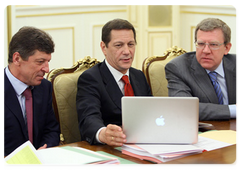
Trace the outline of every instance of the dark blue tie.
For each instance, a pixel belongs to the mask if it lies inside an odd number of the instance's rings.
[[[213,72],[210,72],[209,75],[210,78],[214,87],[216,93],[218,98],[218,102],[219,104],[223,104],[223,95],[219,84],[217,80],[217,74],[214,70]]]

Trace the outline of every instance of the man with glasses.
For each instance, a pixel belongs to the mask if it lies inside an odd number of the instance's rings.
[[[165,68],[166,74],[166,78],[168,81],[169,96],[183,96],[181,97],[191,96],[199,98],[199,120],[221,120],[225,119],[236,118],[236,54],[228,54],[232,45],[230,44],[231,34],[231,30],[228,25],[219,19],[209,18],[200,22],[197,26],[195,32],[195,39],[196,51],[184,54],[174,59],[167,64]]]

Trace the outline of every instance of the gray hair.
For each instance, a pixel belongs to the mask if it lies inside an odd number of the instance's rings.
[[[229,43],[230,43],[231,37],[231,30],[229,26],[224,22],[221,20],[217,18],[209,18],[202,20],[197,26],[195,30],[195,42],[197,42],[197,34],[198,30],[205,31],[211,31],[215,29],[221,29],[223,33],[224,37],[224,43],[225,45]]]

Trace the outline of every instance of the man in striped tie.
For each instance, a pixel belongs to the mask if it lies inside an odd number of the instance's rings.
[[[123,132],[121,127],[122,123],[121,112],[121,98],[124,96],[147,96],[151,95],[151,91],[144,75],[141,71],[131,67],[134,57],[136,42],[136,34],[133,25],[126,20],[120,19],[115,19],[105,24],[102,30],[102,37],[101,48],[105,57],[104,61],[87,70],[79,77],[78,86],[77,99],[76,103],[79,121],[79,127],[82,140],[86,140],[91,144],[100,144],[98,143],[107,144],[113,146],[122,146],[126,141],[126,136]]]
[[[231,30],[227,24],[221,20],[216,18],[206,18],[197,25],[195,32],[195,38],[196,52],[190,52],[182,55],[176,58],[167,64],[165,68],[166,72],[166,77],[168,81],[169,96],[193,96],[199,98],[199,120],[221,120],[225,119],[236,118],[236,54],[229,54],[232,44],[230,43],[231,35]]]

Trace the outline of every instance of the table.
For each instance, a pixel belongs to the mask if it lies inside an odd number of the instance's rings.
[[[236,158],[236,145],[233,145],[228,147],[222,148],[215,150],[189,156],[171,161],[164,163],[165,164],[217,164],[229,164],[234,162]],[[103,151],[111,154],[128,160],[131,161],[142,164],[150,164],[151,162],[143,160],[138,159],[121,153],[122,152],[113,147],[106,145],[90,145],[88,142],[84,141],[80,141],[82,142],[78,142],[64,145],[61,146],[67,146],[80,147],[95,151]],[[204,121],[204,123],[210,123],[214,125],[213,129],[218,130],[235,130],[236,132],[236,120],[234,119],[229,120],[231,121]]]
[[[227,147],[211,151],[200,153],[202,154],[197,154],[174,160],[173,161],[165,162],[164,164],[202,164],[230,164],[235,162],[236,156],[236,145],[232,145],[232,146]]]
[[[236,158],[236,145],[232,145],[232,146],[227,147],[211,151],[206,152],[199,154],[193,155],[186,157],[182,158],[167,162],[164,164],[196,164],[194,163],[201,164],[230,164],[235,162]],[[233,119],[229,121],[204,121],[204,123],[210,123],[214,125],[214,129],[219,130],[232,130],[236,131],[236,119]]]

